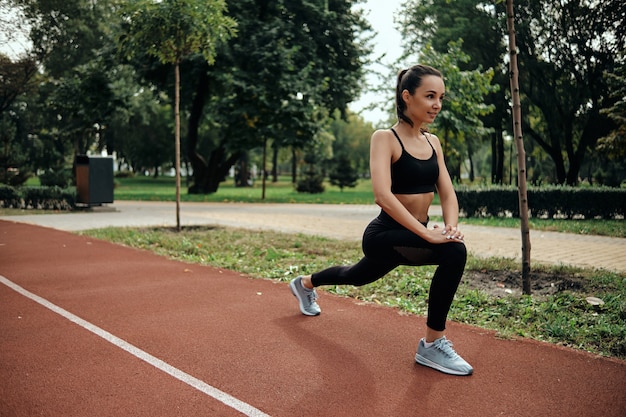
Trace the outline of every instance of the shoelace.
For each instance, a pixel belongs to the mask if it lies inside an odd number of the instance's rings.
[[[316,291],[312,290],[313,291],[306,291],[308,301],[312,304],[316,302],[317,296]]]
[[[455,359],[459,358],[459,356],[452,347],[454,345],[449,340],[445,339],[442,338],[437,341],[434,346],[435,346],[440,350],[453,359]]]

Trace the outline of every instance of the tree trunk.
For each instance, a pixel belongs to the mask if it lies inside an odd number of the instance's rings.
[[[530,241],[527,192],[526,176],[525,153],[523,141],[521,119],[521,107],[518,74],[517,55],[514,21],[514,13],[513,0],[506,0],[507,20],[507,24],[509,35],[509,52],[510,80],[513,108],[513,124],[514,138],[517,149],[519,206],[520,211],[522,246],[522,274],[523,294],[531,295],[530,268],[530,252],[531,248]]]
[[[272,161],[272,182],[276,183],[277,181],[278,183],[278,155],[279,149],[274,142],[273,150]]]
[[[292,146],[292,184],[296,184],[297,180],[297,154],[295,146]]]
[[[499,184],[498,180],[497,171],[498,158],[497,149],[497,132],[493,132],[491,140],[491,180],[492,184]]]
[[[504,180],[504,137],[501,131],[496,132],[497,138],[497,143],[498,163],[497,168],[498,184],[503,184]]]
[[[266,188],[266,177],[265,173],[266,171],[266,167],[267,139],[264,138],[263,142],[262,161],[261,175],[262,179],[262,200],[266,199],[265,198]]]
[[[180,174],[180,67],[178,61],[175,65],[175,165],[176,187],[176,227],[177,231],[181,231],[180,216],[180,189],[181,185]]]
[[[206,71],[201,71],[199,80],[196,85],[196,89],[190,113],[188,126],[187,155],[188,159],[192,166],[193,172],[193,184],[189,187],[188,192],[192,194],[203,194],[208,192],[202,184],[206,182],[206,178],[209,173],[208,162],[197,152],[198,134],[198,130],[208,92],[208,76]]]
[[[473,159],[473,149],[469,141],[468,140],[467,148],[468,158],[470,166],[469,167],[469,177],[470,183],[473,183],[475,178]]]

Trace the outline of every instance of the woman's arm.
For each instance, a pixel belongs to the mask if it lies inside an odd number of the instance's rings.
[[[448,171],[445,162],[442,148],[439,139],[433,134],[428,137],[433,139],[434,145],[437,151],[437,157],[439,168],[439,176],[436,185],[437,190],[441,204],[444,223],[444,234],[463,240],[463,235],[457,229],[458,225],[459,211],[458,200]]]

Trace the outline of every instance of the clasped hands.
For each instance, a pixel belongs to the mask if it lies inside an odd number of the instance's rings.
[[[433,231],[438,235],[435,243],[443,243],[446,241],[457,241],[464,242],[464,234],[455,226],[449,225],[445,225],[445,227],[441,228],[437,225],[434,225]],[[445,240],[440,240],[443,238]]]

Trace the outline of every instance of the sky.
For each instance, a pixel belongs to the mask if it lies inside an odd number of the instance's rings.
[[[366,12],[365,15],[373,29],[377,33],[373,41],[373,45],[374,49],[373,56],[379,56],[384,53],[387,54],[379,65],[374,64],[375,68],[387,72],[387,68],[392,67],[398,60],[402,53],[400,33],[395,29],[394,22],[394,16],[399,13],[401,4],[404,0],[367,0],[358,6]],[[388,98],[382,97],[378,94],[366,91],[354,102],[349,104],[349,108],[353,111],[358,113],[367,121],[371,122],[376,125],[378,122],[386,120],[387,116],[383,111],[377,110],[364,110],[365,107],[372,103],[376,103]],[[368,67],[366,71],[365,87],[373,85],[376,81],[372,75],[368,76]],[[392,90],[394,85],[389,85]]]
[[[365,120],[375,124],[386,119],[386,114],[379,110],[363,110],[367,106],[387,98],[367,91],[368,86],[372,86],[376,81],[372,75],[366,75],[376,69],[384,71],[398,59],[402,52],[400,45],[401,39],[399,32],[394,27],[394,15],[399,12],[401,4],[404,0],[367,0],[357,6],[365,10],[365,15],[376,34],[373,43],[374,51],[373,56],[380,56],[383,52],[387,54],[383,60],[372,68],[366,68],[365,91],[361,96],[348,106],[351,110],[360,114]],[[29,42],[22,38],[17,42],[10,42],[0,35],[0,50],[10,56],[17,56]]]

